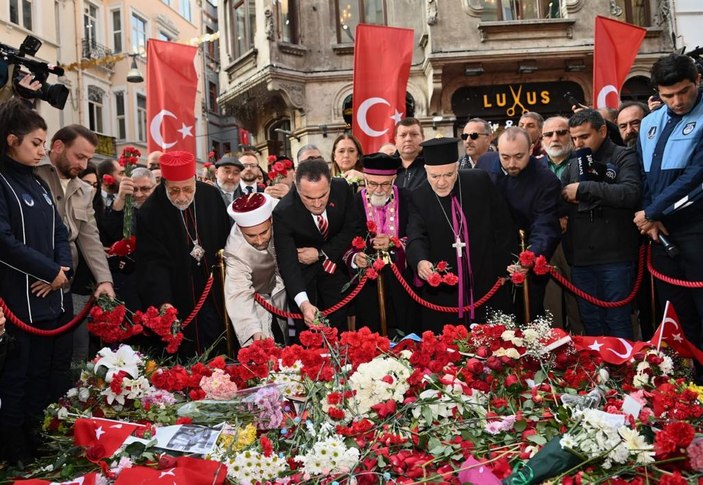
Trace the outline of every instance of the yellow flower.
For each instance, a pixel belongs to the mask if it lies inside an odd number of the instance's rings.
[[[690,390],[696,393],[697,393],[697,397],[699,401],[703,402],[703,386],[699,386],[693,383],[689,383],[688,388]]]
[[[152,374],[159,368],[158,364],[153,360],[148,360],[145,366],[144,373],[144,374],[148,376]]]
[[[242,428],[238,428],[234,430],[227,430],[222,433],[221,434],[218,440],[218,446],[229,451],[240,451],[246,448],[255,442],[257,433],[256,427],[251,423]]]

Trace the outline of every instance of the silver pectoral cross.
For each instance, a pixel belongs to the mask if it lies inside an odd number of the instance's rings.
[[[466,245],[466,243],[462,242],[459,236],[456,236],[456,240],[454,241],[456,242],[451,245],[456,249],[457,254],[457,258],[462,258],[462,251],[463,249]]]

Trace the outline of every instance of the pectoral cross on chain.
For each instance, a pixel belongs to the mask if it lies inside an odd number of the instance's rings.
[[[462,242],[459,236],[456,236],[456,240],[454,241],[456,242],[451,245],[456,249],[457,255],[457,259],[462,258],[462,251],[463,249],[466,245],[466,243]]]

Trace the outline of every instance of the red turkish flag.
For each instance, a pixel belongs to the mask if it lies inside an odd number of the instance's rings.
[[[32,485],[96,485],[97,474],[96,472],[92,472],[83,476],[70,480],[63,482],[55,482],[47,480],[36,479],[20,480],[16,480],[13,484]]]
[[[406,91],[413,51],[413,30],[373,25],[359,24],[356,30],[353,83],[353,108],[352,133],[360,142],[365,153],[377,152],[381,145],[394,140],[394,127],[399,121],[407,116],[405,109]]]
[[[112,456],[134,430],[143,426],[139,424],[96,418],[80,418],[76,420],[74,427],[74,443],[78,446],[88,447],[101,446],[104,448],[104,453],[95,454],[95,458],[102,458]]]
[[[699,363],[703,364],[703,352],[686,338],[678,316],[672,304],[667,300],[665,307],[663,318],[660,325],[655,332],[650,342],[659,349],[662,343],[665,343],[677,351],[682,357],[695,358]]]
[[[595,30],[593,80],[594,105],[598,108],[617,108],[620,103],[620,90],[628,74],[647,31],[644,28],[596,15]]]
[[[161,484],[168,485],[222,485],[227,477],[227,469],[225,465],[219,462],[188,457],[181,457],[176,459],[175,467],[157,470],[152,468],[139,466],[125,469],[119,475],[114,485],[157,485]]]
[[[182,150],[195,154],[196,149],[195,134],[195,102],[198,79],[194,64],[194,59],[197,52],[196,47],[171,42],[149,39],[147,43],[147,117],[148,151],[169,151]]]
[[[608,363],[617,365],[622,364],[631,360],[633,355],[652,345],[648,342],[633,342],[623,338],[602,336],[597,337],[573,335],[572,338],[576,349],[580,351],[591,351],[600,354],[603,360]]]

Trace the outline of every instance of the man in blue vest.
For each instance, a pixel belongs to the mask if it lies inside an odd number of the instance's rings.
[[[700,88],[701,76],[690,56],[671,54],[658,59],[651,69],[651,80],[666,107],[653,112],[642,120],[637,148],[643,168],[643,209],[636,213],[634,221],[640,231],[659,243],[653,245],[653,263],[656,270],[674,278],[690,281],[703,281],[703,199],[691,197],[692,204],[678,204],[703,183],[703,105]],[[703,314],[703,289],[690,289],[656,281],[660,302],[671,301],[678,314],[686,336],[695,346],[701,347],[701,326]],[[699,377],[703,375],[702,369],[698,370]]]

